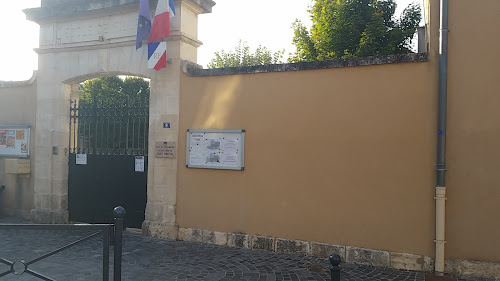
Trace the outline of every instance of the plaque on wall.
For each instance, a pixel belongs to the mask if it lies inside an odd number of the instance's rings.
[[[156,148],[155,146],[156,152],[156,157],[159,158],[168,158],[175,159],[176,157],[176,142],[156,142]]]

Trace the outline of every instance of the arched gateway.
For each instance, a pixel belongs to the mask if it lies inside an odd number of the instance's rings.
[[[147,47],[136,50],[135,41],[139,4],[139,0],[41,0],[41,7],[25,10],[28,19],[40,24],[40,45],[37,51],[39,58],[39,73],[37,78],[36,147],[34,158],[35,193],[34,197],[35,205],[31,212],[31,219],[38,222],[46,222],[59,223],[68,222],[68,162],[70,151],[70,99],[77,97],[79,83],[90,78],[111,75],[131,75],[145,77],[151,79],[149,118],[149,150],[151,154],[157,142],[176,142],[179,134],[178,126],[181,60],[196,61],[197,49],[201,44],[197,39],[197,16],[202,13],[209,13],[215,3],[210,0],[175,0],[176,14],[171,25],[171,36],[167,39],[168,49],[168,67],[158,72],[147,68]],[[147,177],[147,203],[144,222],[142,226],[146,234],[159,237],[174,238],[177,234],[176,213],[176,193],[177,159],[155,158],[149,161]],[[156,7],[157,1],[150,0],[151,11]],[[163,123],[170,123],[170,128],[164,128]]]

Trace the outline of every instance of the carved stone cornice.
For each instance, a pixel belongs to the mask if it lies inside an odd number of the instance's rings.
[[[104,1],[100,4],[90,5],[96,1],[89,2],[91,0],[85,0],[77,5],[59,4],[55,6],[44,6],[36,8],[31,8],[23,10],[28,20],[41,24],[42,23],[52,23],[60,21],[73,21],[77,19],[97,18],[105,16],[112,15],[134,12],[137,12],[139,7],[139,0],[112,0]]]
[[[38,48],[34,49],[37,54],[57,53],[64,52],[70,52],[90,50],[103,49],[117,48],[122,47],[135,47],[136,42],[134,36],[124,38],[118,42],[103,42],[93,41],[85,42],[84,44],[80,43],[72,44],[58,45],[55,47],[46,47]],[[166,41],[180,41],[196,47],[196,48],[201,46],[202,42],[184,34],[175,33],[169,37],[165,38]]]
[[[191,10],[197,14],[211,13],[212,11],[212,7],[217,4],[214,1],[210,0],[175,0],[176,5],[177,4],[181,4],[185,7]]]
[[[138,11],[140,0],[109,0],[97,2],[94,0],[43,0],[41,7],[35,8],[31,8],[23,10],[28,20],[38,23],[50,23],[60,21],[100,17],[106,15],[111,15]],[[211,0],[175,0],[176,6],[183,6],[193,11],[197,14],[212,13],[212,8],[216,3]],[[153,12],[157,4],[157,0],[150,0],[150,6]]]

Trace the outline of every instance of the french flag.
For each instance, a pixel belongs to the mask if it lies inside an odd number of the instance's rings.
[[[148,43],[150,43],[161,40],[163,38],[170,36],[170,19],[175,16],[175,11],[174,0],[159,0],[157,6],[155,15],[151,29],[151,32],[149,38]]]
[[[166,55],[167,47],[167,42],[157,42],[155,43],[148,44],[148,68],[157,70],[158,71],[163,68],[167,68],[167,53]]]

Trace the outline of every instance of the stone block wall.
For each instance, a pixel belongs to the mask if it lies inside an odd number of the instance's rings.
[[[34,183],[34,170],[33,166],[35,161],[36,144],[36,140],[34,132],[36,127],[35,120],[36,105],[35,100],[37,88],[36,82],[37,72],[34,72],[32,78],[26,81],[0,81],[0,125],[27,125],[31,126],[30,144],[30,150],[31,170],[30,174],[17,175],[13,174],[5,174],[5,159],[10,159],[15,157],[0,156],[0,185],[4,185],[5,189],[0,192],[0,214],[29,218],[29,211],[34,207],[34,195],[33,191]]]

